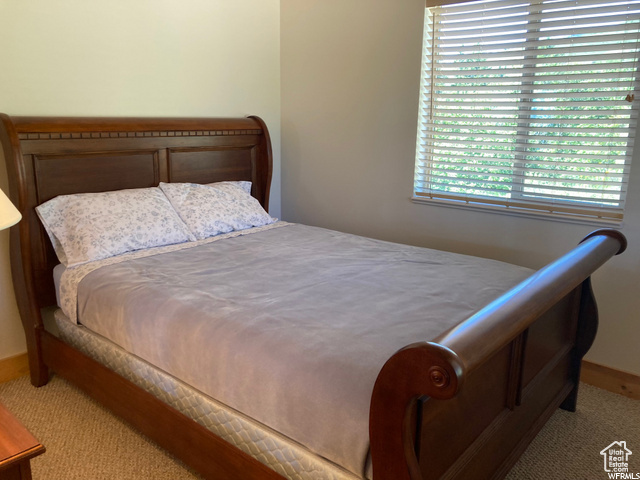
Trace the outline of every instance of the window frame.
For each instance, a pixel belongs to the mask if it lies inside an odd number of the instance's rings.
[[[457,208],[468,208],[481,211],[555,220],[566,222],[596,225],[619,225],[623,220],[623,214],[626,191],[622,190],[622,207],[618,209],[619,214],[613,215],[607,213],[604,217],[593,214],[600,209],[591,205],[584,209],[585,204],[597,204],[597,202],[588,202],[581,198],[576,201],[566,198],[559,201],[552,200],[547,203],[536,200],[533,209],[530,201],[521,202],[518,200],[526,197],[512,187],[520,184],[516,181],[510,181],[509,201],[503,202],[499,199],[473,195],[468,193],[458,194],[448,194],[427,189],[420,190],[417,186],[419,182],[428,183],[429,174],[418,171],[434,163],[420,158],[422,143],[426,136],[420,132],[426,131],[431,117],[423,115],[423,103],[430,103],[429,111],[433,112],[434,95],[432,94],[433,66],[424,60],[429,56],[424,52],[433,52],[432,38],[430,32],[434,22],[429,6],[425,10],[420,93],[420,112],[418,122],[413,192],[412,200],[417,203],[429,204]],[[635,120],[638,114],[637,99],[630,110],[627,132],[632,144],[635,136],[640,133],[640,128]],[[627,146],[627,160],[623,167],[623,181],[628,186],[631,164],[635,153],[633,146]],[[637,89],[640,80],[638,72],[638,37],[636,45],[633,88]],[[521,163],[521,169],[527,169],[527,160],[514,160],[512,170],[516,170],[515,163]],[[536,4],[540,6],[542,2],[531,1],[525,3]],[[614,3],[610,0],[602,0],[601,4]],[[521,124],[517,125],[518,134],[520,134]],[[527,178],[523,172],[519,178]],[[473,190],[471,186],[466,190]]]

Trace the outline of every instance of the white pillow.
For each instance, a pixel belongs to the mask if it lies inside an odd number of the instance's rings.
[[[235,185],[241,187],[246,193],[250,195],[251,193],[252,182],[250,181],[221,181],[223,182],[218,182],[207,184],[205,185],[209,186],[218,187],[226,185]]]
[[[188,228],[173,209],[163,192],[157,187],[149,188],[58,196],[35,208],[53,244],[60,262],[69,268],[81,264],[113,256],[135,250],[196,240]]]
[[[160,183],[160,187],[182,219],[198,240],[224,233],[270,224],[275,221],[262,207],[259,202],[241,187],[230,182],[225,182],[214,186],[184,183]]]

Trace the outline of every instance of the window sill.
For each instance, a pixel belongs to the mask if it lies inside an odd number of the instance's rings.
[[[543,220],[583,225],[587,225],[596,227],[621,228],[623,224],[623,220],[610,220],[592,217],[555,213],[546,213],[539,211],[522,208],[512,207],[496,206],[479,203],[471,203],[463,201],[434,199],[414,196],[410,199],[414,203],[457,209],[479,211],[486,213],[490,213]]]

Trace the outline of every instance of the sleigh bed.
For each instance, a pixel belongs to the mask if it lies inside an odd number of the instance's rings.
[[[88,284],[122,283],[118,275],[163,276],[162,267],[174,271],[183,262],[211,272],[215,291],[204,290],[225,308],[199,308],[200,315],[215,315],[233,305],[231,344],[194,347],[178,343],[198,335],[186,329],[192,323],[205,331],[210,323],[180,318],[186,330],[167,327],[167,343],[145,348],[151,351],[182,350],[195,357],[211,359],[184,371],[154,364],[133,346],[103,339],[106,335],[70,321],[72,314],[56,309],[52,327],[43,320],[61,290],[59,260],[34,208],[58,196],[156,187],[160,184],[251,182],[251,195],[267,209],[272,165],[268,127],[258,118],[199,119],[2,117],[0,135],[10,183],[10,196],[24,217],[11,231],[11,263],[14,286],[27,341],[32,385],[44,386],[52,373],[62,376],[118,414],[207,479],[315,478],[396,480],[409,479],[484,479],[504,477],[556,408],[576,409],[581,360],[596,337],[597,313],[589,276],[612,256],[625,250],[625,236],[614,230],[595,231],[563,257],[536,272],[487,260],[391,244],[283,222],[223,235],[206,245],[124,261],[94,271],[78,282],[78,313],[102,292]],[[143,313],[157,310],[165,323],[163,299],[156,297],[143,307],[126,301]],[[203,370],[218,385],[220,398],[198,387]],[[374,375],[349,373],[367,356],[373,359]],[[143,281],[131,287],[141,301],[150,287]],[[420,335],[421,322],[406,320],[423,312],[429,334]],[[443,311],[422,303],[427,296],[447,306]],[[359,408],[353,406],[349,391],[359,388]],[[344,430],[336,444],[329,440],[336,430]],[[359,452],[341,459],[341,453],[353,447]],[[236,389],[235,381],[242,387],[236,397],[223,392]],[[283,291],[285,279],[292,278],[295,286]],[[236,308],[242,298],[258,303]],[[275,305],[274,297],[289,298],[289,303]],[[253,321],[269,315],[268,327]],[[333,352],[328,365],[318,361]],[[265,341],[265,330],[278,330]],[[280,421],[280,410],[293,416]],[[232,297],[219,299],[222,289]]]

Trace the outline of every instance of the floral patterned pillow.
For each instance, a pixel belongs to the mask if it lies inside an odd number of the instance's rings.
[[[229,182],[224,182],[215,186],[184,183],[160,183],[160,187],[182,219],[198,240],[224,233],[270,224],[276,221],[265,211],[257,200],[248,194],[242,187]]]
[[[44,203],[35,209],[50,237],[59,260],[68,268],[92,261],[110,257],[135,250],[196,240],[174,210],[164,194],[158,187],[98,193],[90,193],[59,196]]]
[[[206,184],[208,186],[218,187],[226,185],[235,185],[241,187],[247,194],[251,194],[252,182],[250,181],[221,181],[223,182],[218,182]]]

